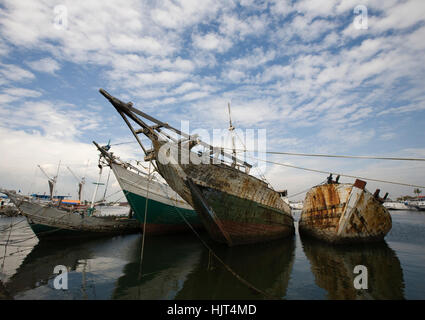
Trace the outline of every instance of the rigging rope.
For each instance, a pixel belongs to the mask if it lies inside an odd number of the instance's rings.
[[[425,188],[425,186],[404,183],[392,181],[376,179],[372,178],[363,177],[350,175],[339,173],[328,171],[327,171],[312,169],[285,164],[273,161],[260,159],[254,157],[248,156],[246,157],[259,161],[261,161],[282,166],[298,169],[312,172],[321,173],[327,174],[338,175],[345,177],[371,181],[384,183],[400,185],[419,188]]]
[[[311,187],[308,188],[302,191],[298,192],[294,194],[288,195],[287,198],[291,198],[304,193],[308,192],[311,188]],[[318,185],[320,185],[326,182],[327,180],[326,178],[325,180],[319,183]]]
[[[251,150],[253,151],[238,149],[236,151],[240,153],[245,152],[249,152],[256,153],[254,152],[262,153],[280,155],[300,156],[311,157],[324,157],[339,158],[362,159],[383,160],[406,161],[425,161],[425,158],[416,158],[394,157],[371,156],[361,155],[357,156],[349,155],[338,155],[322,154],[300,153],[288,152],[266,151],[258,151]],[[225,148],[223,149],[232,150],[229,148]]]
[[[149,168],[148,175],[147,179],[148,179],[146,195],[145,208],[144,216],[143,229],[142,241],[141,254],[140,262],[139,275],[139,281],[141,280],[142,276],[142,268],[144,252],[145,239],[146,231],[147,210],[148,206],[149,194],[149,190],[151,178],[150,176],[151,172],[151,161],[149,161]],[[138,290],[139,296],[140,299],[140,285]]]
[[[174,205],[173,207],[182,219],[194,233],[205,248],[209,250],[209,255],[213,255],[224,267],[242,283],[254,291],[268,298],[273,299],[280,299],[280,298],[272,296],[261,290],[257,288],[246,280],[240,276],[229,266],[222,260],[202,238],[192,225],[191,225],[180,211],[178,207]],[[167,188],[164,193],[169,200],[172,200],[168,193]],[[161,185],[161,188],[164,192],[164,189]]]
[[[215,253],[207,243],[203,240],[199,234],[187,220],[179,211],[177,207],[175,205],[174,207],[180,216],[195,234],[203,245],[205,246],[205,248],[209,250],[209,254],[212,254],[224,267],[242,283],[254,291],[268,298],[273,299],[280,299],[280,298],[272,296],[261,290],[257,288],[249,282],[240,276],[218,256]]]

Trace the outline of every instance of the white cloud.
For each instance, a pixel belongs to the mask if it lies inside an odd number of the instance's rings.
[[[406,105],[398,107],[395,107],[389,108],[378,113],[378,116],[382,116],[388,114],[400,114],[408,112],[413,112],[418,111],[425,110],[425,103],[421,102],[417,103],[413,103]]]
[[[29,71],[22,68],[18,66],[10,64],[4,64],[0,63],[0,75],[1,73],[3,79],[0,79],[0,85],[2,85],[11,82],[15,82],[26,81],[31,80],[35,78],[34,74]]]
[[[402,29],[410,27],[417,23],[425,21],[425,5],[424,1],[418,0],[411,0],[409,1],[405,1],[391,7],[385,10],[384,17],[371,17],[370,22],[370,27],[372,31],[378,31],[382,32],[391,29]]]
[[[198,89],[201,86],[197,83],[191,82],[185,82],[182,84],[173,91],[177,94],[178,94]]]
[[[270,7],[271,13],[277,15],[286,16],[290,14],[290,13],[294,11],[294,9],[292,5],[290,0],[273,0],[269,2],[271,3]]]
[[[0,92],[0,105],[9,103],[24,98],[36,98],[41,96],[42,95],[40,92],[33,90],[22,88],[9,87],[4,89]]]
[[[228,64],[232,66],[233,67],[238,67],[246,69],[255,68],[273,60],[276,56],[276,54],[275,50],[270,50],[265,52],[262,48],[258,47],[253,50],[251,54],[247,56],[238,58],[228,62]]]
[[[221,22],[219,28],[220,33],[230,38],[239,38],[243,39],[248,36],[261,36],[267,29],[268,23],[268,19],[266,15],[255,15],[248,17],[244,19],[240,19],[237,15],[233,14],[234,15],[225,15],[220,18]]]
[[[13,129],[29,127],[36,131],[40,130],[45,137],[52,137],[65,139],[78,136],[82,134],[82,130],[96,129],[99,125],[94,115],[88,111],[84,112],[80,110],[76,110],[74,106],[66,104],[55,103],[48,101],[27,101],[17,106],[8,107],[0,105],[0,112],[3,117],[1,125]]]
[[[241,71],[233,69],[229,70],[224,70],[222,74],[222,78],[226,78],[230,80],[231,81],[238,83],[239,82],[244,78],[245,78],[245,73]]]
[[[76,183],[70,172],[66,170],[66,166],[70,166],[73,171],[80,176],[86,176],[86,185],[84,195],[86,200],[90,200],[94,190],[92,182],[97,181],[98,170],[97,165],[98,153],[93,145],[76,141],[72,139],[67,139],[51,136],[46,136],[38,132],[26,132],[22,130],[17,130],[5,128],[0,126],[0,136],[8,138],[6,139],[0,139],[0,150],[7,150],[7,152],[3,152],[0,161],[1,188],[20,190],[25,194],[36,193],[48,193],[48,187],[46,179],[36,166],[39,164],[46,170],[48,174],[55,175],[59,160],[61,160],[61,168],[58,179],[57,190],[58,194],[69,194],[76,199],[77,188]],[[124,158],[133,155],[127,152],[122,152],[125,148],[114,148],[118,155],[122,155]],[[109,194],[119,190],[119,187],[110,187],[108,193]],[[122,196],[122,192],[107,200],[117,200]],[[111,175],[110,186],[114,184],[115,178]],[[99,192],[97,198],[98,201],[104,192]],[[102,182],[106,182],[106,175],[104,172]],[[89,160],[89,167],[86,166]]]
[[[155,8],[151,11],[151,15],[154,22],[164,27],[174,29],[180,29],[209,19],[215,16],[221,5],[220,1],[198,1],[194,0],[176,1],[163,0],[158,2]]]
[[[58,31],[53,24],[55,1],[27,2],[4,0],[0,11],[0,55],[6,55],[0,64],[0,107],[10,134],[21,125],[15,119],[22,119],[27,129],[39,131],[40,139],[65,139],[76,142],[80,134],[87,134],[81,127],[96,128],[99,124],[89,114],[79,111],[77,99],[64,103],[38,100],[42,92],[46,97],[54,93],[48,82],[34,81],[36,76],[25,67],[56,74],[62,65],[69,64],[85,85],[97,86],[98,81],[122,99],[132,100],[168,119],[176,120],[185,117],[206,125],[227,124],[226,104],[230,101],[235,122],[241,126],[266,126],[272,130],[276,148],[335,148],[372,147],[374,138],[385,144],[393,137],[391,133],[377,128],[376,123],[386,122],[386,117],[424,111],[423,77],[425,70],[421,58],[425,50],[422,2],[389,0],[384,2],[364,0],[370,14],[368,30],[352,30],[356,1],[251,1],[135,1],[62,1],[68,11],[68,27]],[[80,83],[66,83],[68,79],[61,71],[60,85],[78,87]],[[98,105],[97,101],[89,101],[88,105]],[[6,105],[13,101],[16,109]],[[33,62],[41,53],[44,58]],[[400,129],[410,126],[408,120]],[[331,122],[333,130],[325,129]],[[101,111],[91,107],[92,113]]]
[[[61,68],[58,62],[51,58],[44,58],[39,60],[27,62],[31,69],[36,70],[34,71],[44,72],[48,73],[53,74],[58,70]]]
[[[205,50],[210,50],[220,52],[224,52],[228,50],[232,46],[232,42],[230,40],[223,37],[215,33],[209,33],[204,35],[194,34],[192,37],[193,43],[195,47]]]

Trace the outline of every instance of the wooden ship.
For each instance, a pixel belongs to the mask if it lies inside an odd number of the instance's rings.
[[[134,214],[134,216],[139,222],[144,223],[146,213],[146,223],[145,230],[146,234],[157,235],[191,231],[184,219],[194,227],[198,229],[202,228],[202,224],[195,210],[165,183],[158,180],[154,174],[147,174],[135,166],[123,161],[111,152],[109,152],[110,146],[101,146],[93,142],[100,152],[100,159],[101,165],[106,165],[111,168]]]
[[[231,155],[227,153],[221,148],[216,148],[165,123],[156,119],[133,107],[132,103],[125,103],[112,96],[101,88],[100,93],[108,99],[129,127],[145,154],[145,160],[151,160],[155,168],[167,182],[169,186],[196,210],[211,238],[218,242],[225,243],[230,246],[242,244],[262,242],[287,237],[294,235],[294,222],[289,205],[282,200],[279,193],[269,187],[267,183],[249,174],[251,165],[237,158],[235,154]],[[138,134],[145,134],[152,142],[153,147],[150,151],[144,147],[139,138]],[[204,147],[204,151],[196,153],[191,150],[195,146]],[[129,119],[138,125],[139,129],[134,129]],[[182,138],[178,139],[171,136],[174,132]],[[150,126],[144,121],[149,121],[155,124]],[[231,164],[225,161],[231,158]]]
[[[351,243],[381,241],[390,230],[392,226],[392,220],[390,214],[383,204],[387,195],[383,198],[379,198],[379,188],[373,195],[365,189],[366,182],[357,179],[354,184],[344,183],[338,183],[339,175],[334,182],[331,174],[326,184],[319,185],[314,187],[306,194],[299,224],[299,230],[300,234],[314,237],[332,243]]]
[[[111,216],[105,217],[91,215],[90,213],[83,209],[68,210],[60,206],[60,200],[58,204],[51,202],[41,202],[25,196],[19,195],[12,191],[0,189],[0,192],[6,194],[19,210],[27,219],[31,228],[39,239],[46,238],[61,238],[111,235],[141,232],[141,226],[139,221],[125,217],[115,217]]]
[[[20,215],[19,210],[12,204],[14,203],[9,202],[9,198],[8,200],[7,198],[8,202],[7,204],[0,204],[0,215],[3,215],[9,217],[15,217]]]

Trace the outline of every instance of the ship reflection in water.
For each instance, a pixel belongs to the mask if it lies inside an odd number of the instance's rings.
[[[375,299],[379,300],[398,299],[396,300],[404,299],[404,289],[403,274],[400,262],[393,250],[384,242],[351,246],[335,246],[325,243],[320,242],[307,238],[303,238],[302,243],[304,252],[311,265],[311,270],[315,278],[315,283],[327,292],[326,298],[334,300],[339,299]],[[354,280],[357,276],[361,276],[360,272],[353,273],[356,265],[364,265],[367,269],[367,289],[360,290],[355,288],[354,284]]]
[[[299,236],[263,244],[229,247],[207,240],[214,252],[237,274],[256,288],[266,293],[264,297],[240,281],[217,261],[193,234],[166,236],[146,236],[143,260],[141,265],[141,250],[142,236],[138,234],[86,240],[60,241],[38,241],[25,221],[17,224],[19,218],[0,218],[0,279],[3,284],[0,288],[0,297],[12,297],[16,299],[267,299],[271,297],[297,299],[425,299],[425,277],[423,247],[425,243],[425,220],[423,215],[406,212],[393,214],[393,230],[388,234],[386,242],[364,245],[342,246],[331,245]],[[68,290],[54,290],[54,267],[61,264],[68,268]],[[354,288],[355,265],[365,265],[368,270],[368,290],[358,290]],[[3,246],[8,237],[12,241],[7,248]],[[9,236],[7,226],[16,225]],[[208,234],[204,232],[201,237],[208,239]]]
[[[240,282],[214,258],[210,254],[195,238],[186,236],[166,237],[152,237],[146,244],[142,267],[142,277],[137,277],[140,272],[140,253],[135,255],[133,261],[124,268],[124,275],[118,279],[117,288],[114,293],[113,299],[238,299],[263,298]],[[257,288],[269,295],[280,297],[285,295],[291,270],[294,253],[294,240],[290,241],[280,241],[264,244],[231,248],[221,245],[210,244],[217,255],[240,276]],[[259,270],[268,270],[263,273]],[[203,237],[208,236],[204,232]]]

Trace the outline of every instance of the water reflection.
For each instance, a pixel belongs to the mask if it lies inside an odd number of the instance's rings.
[[[114,281],[121,273],[123,266],[127,261],[128,253],[134,251],[139,241],[139,235],[104,238],[86,240],[60,241],[49,241],[39,242],[25,258],[15,273],[5,284],[10,295],[19,299],[94,299],[98,298],[109,299],[114,287]],[[65,265],[69,271],[68,277],[69,289],[65,291],[53,289],[52,280],[57,275],[52,272],[57,265]],[[96,287],[102,288],[96,291]]]
[[[173,235],[169,236],[154,236],[146,238],[142,264],[141,261],[141,240],[137,249],[133,251],[128,263],[123,269],[123,275],[117,280],[115,289],[112,298],[115,299],[173,299],[178,291],[182,288],[183,284],[188,276],[199,262],[203,248],[193,235]]]
[[[78,265],[78,261],[81,259],[86,259],[91,258],[92,254],[86,243],[78,243],[66,242],[41,242],[35,246],[31,252],[29,253],[15,273],[9,280],[7,283],[7,288],[12,295],[47,284],[49,280],[53,275],[53,270],[56,265],[64,265],[71,271],[75,271]]]
[[[214,250],[219,257],[241,277],[270,296],[282,298],[285,297],[292,268],[294,259],[295,247],[295,238],[260,244],[234,247],[230,248],[223,246],[215,246]],[[176,296],[177,299],[192,299],[196,297],[198,299],[263,299],[264,297],[250,289],[239,281],[217,261],[211,257],[208,251],[204,250],[200,262],[189,276],[182,289]]]
[[[38,241],[24,217],[0,217],[0,281],[5,283],[13,276],[25,258],[32,250]]]
[[[304,251],[311,265],[311,270],[315,277],[315,281],[318,286],[326,290],[328,299],[404,299],[404,287],[403,274],[400,262],[395,253],[385,242],[352,246],[334,246],[318,241],[306,238],[302,238],[302,243]],[[358,275],[353,272],[355,265],[363,265],[367,267],[368,271],[368,290],[359,290],[355,289],[353,284],[354,278]]]
[[[179,236],[153,237],[147,240],[143,258],[142,271],[143,275],[140,279],[140,249],[135,251],[131,262],[124,267],[124,275],[118,279],[113,297],[115,299],[257,299],[263,298],[240,282],[214,258],[208,252],[195,237],[179,235]],[[258,288],[270,295],[281,297],[285,296],[293,263],[294,255],[295,241],[292,239],[259,245],[245,246],[231,248],[211,243],[216,254],[238,274]]]

